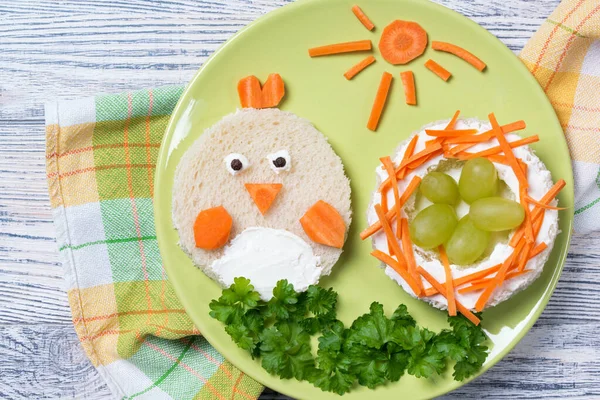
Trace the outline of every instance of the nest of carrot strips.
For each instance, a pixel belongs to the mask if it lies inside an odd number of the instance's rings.
[[[379,183],[368,212],[369,227],[360,234],[362,239],[372,238],[374,250],[372,254],[384,264],[387,274],[410,294],[443,309],[448,309],[450,316],[460,312],[476,323],[480,322],[472,311],[480,311],[504,301],[533,282],[540,275],[558,233],[558,213],[555,197],[565,184],[562,180],[553,185],[550,173],[528,145],[539,140],[536,135],[523,138],[511,133],[525,128],[525,123],[520,121],[500,126],[492,113],[488,122],[473,119],[460,121],[458,111],[451,120],[428,125],[399,146],[394,157],[383,157],[377,171]],[[460,225],[470,225],[458,218],[466,216],[477,229],[498,231],[490,234],[489,246],[471,262],[464,264],[455,261],[460,258],[460,240],[452,242],[453,236],[470,229]],[[491,197],[485,194],[485,185],[460,177],[468,174],[467,169],[479,168],[477,164],[492,165],[500,186]],[[431,204],[445,201],[426,192],[428,188],[444,187],[444,183],[460,187],[459,194],[469,201],[460,200],[452,204]],[[454,226],[446,227],[444,214],[426,211],[436,207],[443,211],[449,209],[456,213]],[[504,210],[498,204],[521,208],[522,216],[516,220],[509,215],[500,215]],[[428,213],[436,217],[428,221],[433,227],[427,232],[419,227],[425,225],[420,215]],[[477,240],[471,240],[461,248],[471,251]],[[434,236],[446,229],[450,229],[449,237]],[[432,172],[439,175],[432,182],[427,182]]]

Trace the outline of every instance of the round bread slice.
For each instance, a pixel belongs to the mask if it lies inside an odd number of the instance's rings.
[[[179,234],[181,247],[208,276],[219,281],[210,265],[224,255],[224,248],[208,251],[195,247],[193,226],[199,211],[218,206],[224,206],[233,219],[229,243],[247,228],[261,227],[286,230],[298,236],[311,246],[315,256],[319,257],[323,275],[328,275],[343,250],[315,243],[306,235],[299,220],[316,201],[322,200],[334,207],[342,217],[346,226],[346,237],[351,220],[350,183],[344,172],[342,161],[335,153],[324,135],[308,121],[293,114],[276,109],[242,109],[225,117],[203,133],[183,156],[176,170],[173,191],[172,219]],[[283,184],[282,188],[269,210],[263,216],[245,188],[245,183],[258,184]],[[242,154],[249,162],[249,167],[234,175],[228,169],[224,160],[232,153]],[[274,172],[273,159],[289,153],[290,169]]]

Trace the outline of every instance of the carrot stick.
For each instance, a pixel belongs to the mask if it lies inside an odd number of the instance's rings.
[[[440,65],[434,61],[430,59],[424,64],[426,68],[427,68],[434,73],[443,80],[446,81],[452,76],[452,74]]]
[[[547,247],[546,243],[542,242],[531,250],[529,257],[531,260],[534,256],[535,257],[545,250],[548,246]]]
[[[533,242],[530,242],[526,243],[520,257],[517,267],[517,271],[522,272],[524,271],[527,263],[530,259],[529,255],[533,246]]]
[[[461,130],[451,129],[444,130],[425,130],[427,135],[437,137],[449,137],[447,138],[459,137],[467,135],[473,135],[479,132],[475,129],[465,129]]]
[[[529,242],[534,242],[535,240],[532,223],[531,216],[531,211],[527,202],[526,203],[527,189],[520,185],[520,202],[525,212],[525,217],[524,221],[525,227],[525,233],[526,237]]]
[[[504,154],[507,158],[511,164],[511,166],[518,179],[520,184],[523,189],[528,189],[528,184],[527,177],[524,173],[513,152],[511,147],[505,137],[500,127],[493,112],[488,116],[493,128],[494,134],[500,145],[503,150]]]
[[[478,135],[470,136],[463,136],[449,139],[445,142],[451,144],[468,143],[477,143],[486,141],[491,139],[494,137],[493,130],[490,130]],[[523,119],[515,122],[502,126],[502,130],[504,134],[512,133],[512,132],[520,130],[525,129],[526,125]]]
[[[464,49],[456,45],[449,43],[437,41],[432,41],[432,48],[435,50],[450,53],[462,59],[470,64],[480,71],[482,71],[486,68],[486,64],[476,56]]]
[[[396,271],[409,285],[415,294],[420,293],[420,287],[419,285],[420,281],[420,277],[418,284],[414,279],[402,265],[397,261],[390,256],[378,250],[375,250],[370,254],[382,262],[386,264]]]
[[[418,135],[414,135],[410,142],[409,143],[405,152],[404,153],[401,165],[410,158],[414,154],[414,150],[418,141],[419,137]],[[405,176],[407,169],[406,167],[403,168],[399,170],[401,171],[396,171],[396,176],[398,180],[403,180]]]
[[[489,149],[485,150],[475,153],[459,153],[458,155],[460,159],[467,160],[480,157],[485,157],[503,152],[504,149],[500,146],[496,146]],[[510,148],[514,148],[533,143],[539,141],[539,135],[535,135],[511,142],[508,142]]]
[[[421,165],[427,160],[430,155],[437,152],[442,149],[442,145],[440,143],[436,143],[415,154],[408,159],[403,161],[396,169],[397,178],[400,172],[405,168],[409,168],[414,169]],[[392,183],[389,177],[383,182],[382,182],[379,188],[380,191],[384,189]]]
[[[471,286],[466,287],[458,290],[459,293],[463,294],[471,292],[485,289],[494,278],[487,278],[481,280],[472,282]],[[521,271],[514,271],[506,275],[506,280],[511,279],[524,274],[532,271],[529,270],[525,270]]]
[[[417,103],[416,95],[415,82],[414,75],[412,71],[405,71],[400,74],[404,89],[405,96],[405,100],[406,104],[411,105],[416,105]]]
[[[549,204],[566,185],[566,183],[562,178],[544,195],[540,201],[543,204]],[[536,208],[533,212],[532,218],[537,218],[535,217],[543,212],[543,208]]]
[[[421,182],[421,178],[415,175],[400,198],[400,207],[402,207],[410,197]],[[360,235],[361,239],[364,240],[380,230],[382,226],[380,221],[378,221],[372,225],[364,230]],[[388,212],[385,216],[387,220],[391,220],[396,214],[396,207]]]
[[[420,266],[417,270],[437,291],[445,297],[447,297],[447,293],[445,287],[434,278],[434,277],[421,267]],[[459,312],[462,314],[474,324],[479,326],[480,319],[468,309],[460,303],[461,302],[456,301],[456,306]]]
[[[405,166],[409,169],[415,169],[419,167],[423,164],[430,160],[430,159],[439,155],[443,153],[443,149],[441,149],[437,150],[429,151],[429,154],[426,154],[426,155],[415,160]],[[435,143],[430,146],[430,149],[441,147],[441,143],[437,140]]]
[[[450,267],[449,261],[445,250],[443,245],[439,245],[440,258],[444,267],[446,279],[446,290],[448,305],[448,312],[450,316],[456,316],[456,304],[454,290],[452,274]]]
[[[347,80],[351,80],[354,77],[359,73],[375,62],[376,60],[374,56],[369,56],[364,59],[352,67],[345,73],[344,72],[344,76]]]
[[[370,31],[374,29],[375,27],[373,23],[371,21],[358,5],[353,5],[352,10],[355,15],[364,26]]]
[[[395,173],[394,166],[389,156],[380,159],[386,170],[391,178],[392,176],[392,188],[395,202],[394,206],[396,209],[396,216],[401,216],[400,202],[400,198],[398,186]],[[400,218],[397,218],[397,224],[396,235],[399,240],[401,237],[401,225]]]
[[[391,74],[385,71],[382,76],[372,109],[368,123],[367,128],[373,131],[377,129],[380,119],[388,97],[388,95],[393,78]]]
[[[494,266],[468,275],[467,275],[453,280],[453,286],[458,287],[472,282],[486,277],[490,275],[499,271],[502,264],[498,264]],[[430,296],[434,295],[439,292],[433,288],[429,288],[425,290],[425,296]]]
[[[402,245],[407,263],[409,272],[414,278],[417,282],[421,284],[419,277],[416,271],[416,264],[413,251],[407,219],[401,218],[402,241]],[[422,285],[420,285],[420,291],[419,296],[423,290]]]
[[[538,207],[545,209],[552,210],[556,210],[560,211],[561,210],[565,210],[566,208],[557,207],[546,204],[544,204],[534,199],[527,195],[525,198],[528,203],[536,205]]]
[[[316,57],[330,55],[353,52],[372,50],[372,44],[370,40],[360,40],[362,41],[357,41],[341,43],[327,45],[313,48],[309,49],[309,57]]]
[[[460,110],[457,110],[448,124],[445,129],[447,130],[452,129],[454,129],[456,123],[458,119],[460,114]]]
[[[262,108],[262,95],[261,86],[260,82],[256,76],[249,76],[239,80],[237,88],[239,97],[242,108],[253,108],[258,109]]]
[[[507,165],[509,165],[509,161],[508,160],[505,156],[497,154],[493,155],[491,155],[487,157],[488,159],[489,160],[493,162],[502,164]]]

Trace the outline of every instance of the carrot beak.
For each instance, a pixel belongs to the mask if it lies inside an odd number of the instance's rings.
[[[264,215],[270,209],[273,204],[275,199],[283,186],[282,184],[244,184],[247,190],[257,206],[260,212]]]

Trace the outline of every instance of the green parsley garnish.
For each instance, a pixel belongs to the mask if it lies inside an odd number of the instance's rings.
[[[351,390],[356,383],[372,388],[399,380],[406,373],[422,379],[444,372],[449,362],[455,361],[453,379],[460,381],[474,375],[482,366],[488,355],[487,338],[481,327],[473,324],[462,315],[447,318],[451,329],[445,329],[438,333],[419,327],[409,313],[405,305],[400,305],[389,318],[385,315],[382,304],[375,302],[370,305],[370,312],[358,317],[348,329],[336,317],[337,292],[312,285],[304,294],[295,292],[293,286],[285,280],[279,281],[273,291],[273,298],[267,302],[262,301],[247,278],[236,278],[230,288],[224,290],[220,299],[210,302],[211,316],[225,324],[225,330],[239,347],[248,351],[253,358],[260,358],[263,368],[272,374],[287,379],[305,380],[325,391],[330,391],[341,395]],[[311,350],[311,336],[320,333],[318,349],[315,358]]]

